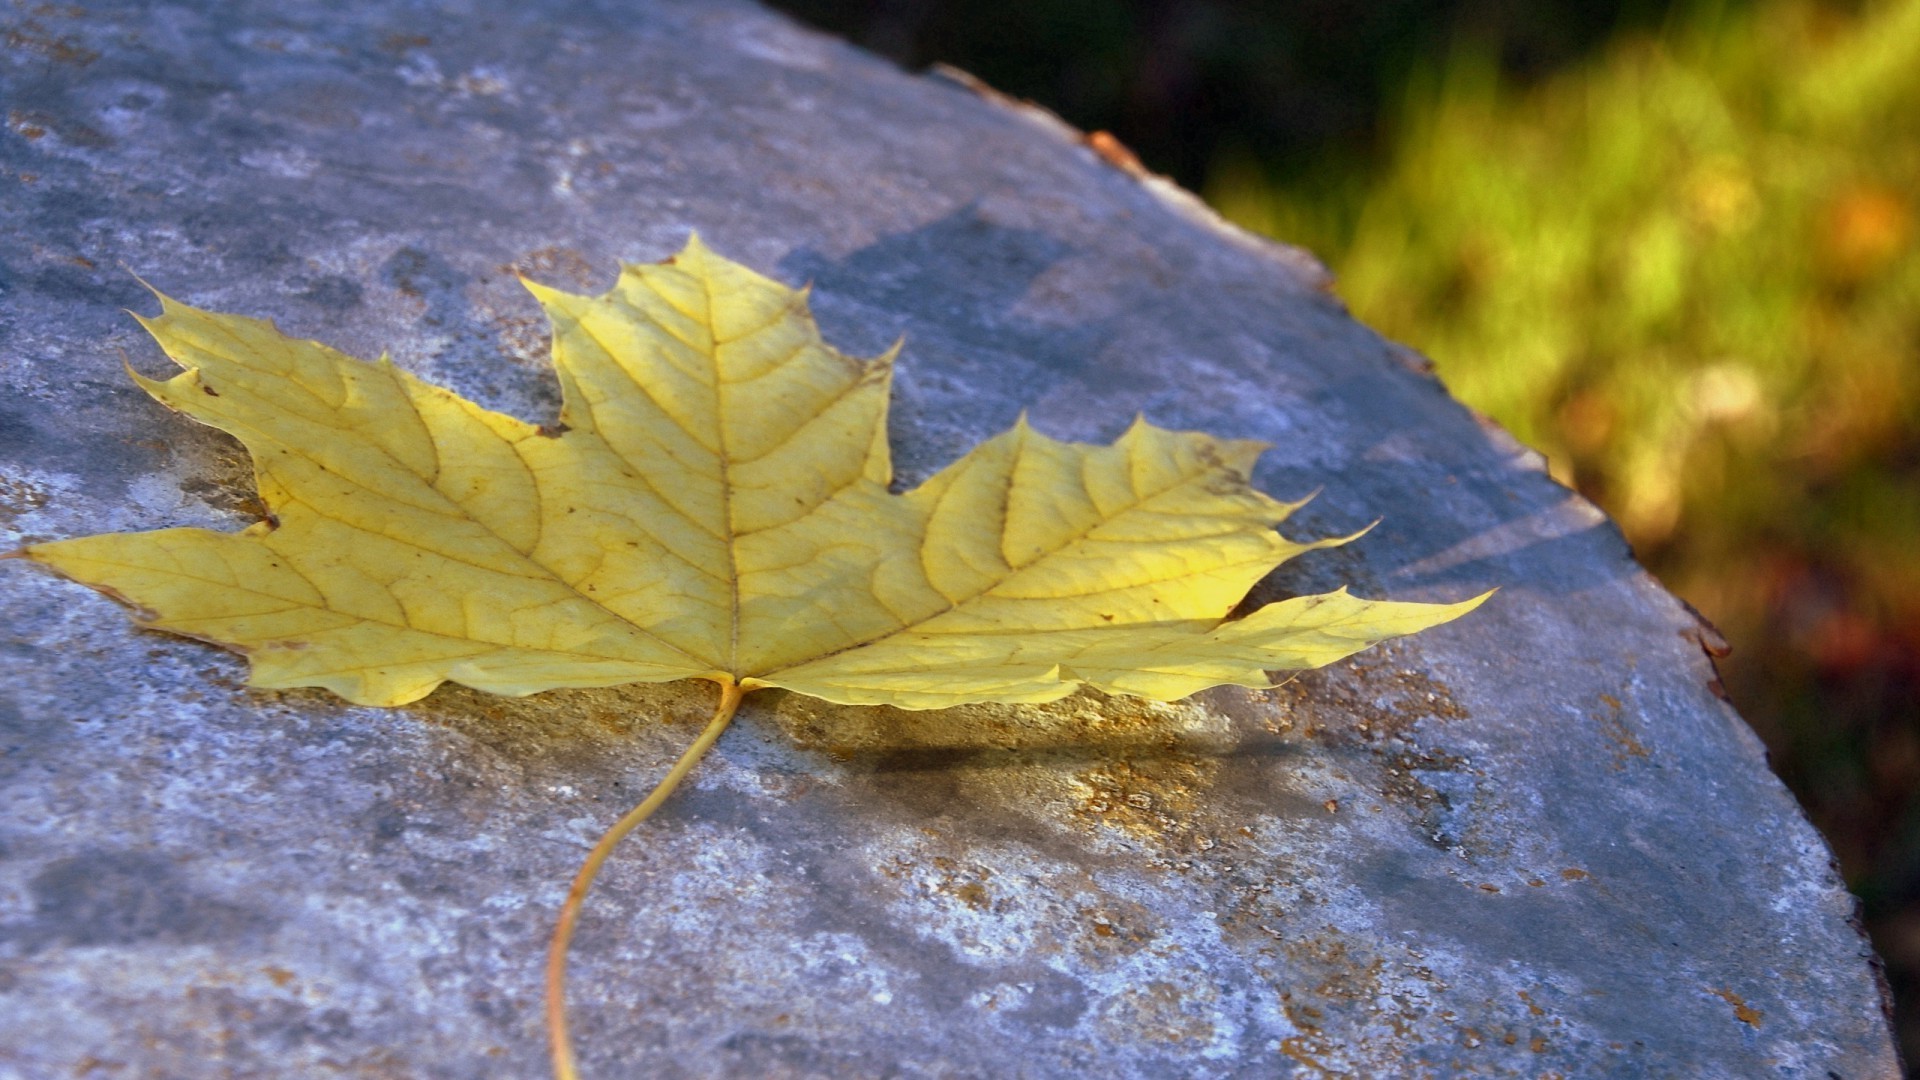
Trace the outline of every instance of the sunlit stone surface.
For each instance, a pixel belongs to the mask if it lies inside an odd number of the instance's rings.
[[[380,354],[488,405],[547,421],[557,405],[537,309],[514,272],[573,289],[607,285],[618,261],[663,258],[696,227],[714,248],[795,283],[809,279],[828,338],[858,353],[907,337],[892,430],[905,481],[912,482],[1027,409],[1050,435],[1108,440],[1142,410],[1157,423],[1274,442],[1257,480],[1277,497],[1325,489],[1291,529],[1311,537],[1385,520],[1364,541],[1289,564],[1259,596],[1351,585],[1362,595],[1441,600],[1503,589],[1469,619],[1264,692],[1217,691],[1171,707],[1096,699],[918,715],[758,694],[687,789],[615,859],[591,902],[576,949],[574,1010],[588,1076],[1097,1077],[1395,1075],[1889,1077],[1897,1071],[1872,960],[1827,853],[1716,686],[1699,622],[1645,575],[1600,513],[1548,480],[1533,457],[1454,403],[1414,357],[1349,320],[1308,257],[1233,233],[1181,194],[1112,166],[1057,123],[946,78],[914,77],[750,7],[725,4],[273,3],[17,5],[0,15],[0,366],[0,544],[181,523],[240,529],[254,513],[237,445],[158,408],[121,371],[167,366],[123,309],[155,310],[134,273],[194,304],[262,316],[366,357]],[[0,1076],[519,1078],[543,1072],[538,979],[549,922],[586,847],[690,739],[712,704],[705,684],[500,700],[451,687],[406,710],[352,708],[320,692],[248,692],[240,657],[135,629],[115,603],[20,563],[0,564]]]

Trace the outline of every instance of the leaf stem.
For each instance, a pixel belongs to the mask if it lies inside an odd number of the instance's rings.
[[[733,718],[746,689],[731,681],[722,684],[721,697],[711,720],[644,800],[606,831],[593,848],[574,879],[551,938],[546,969],[546,1022],[556,1080],[578,1080],[567,1022],[564,995],[567,952],[585,896],[603,863],[626,835],[652,815],[708,751]]]

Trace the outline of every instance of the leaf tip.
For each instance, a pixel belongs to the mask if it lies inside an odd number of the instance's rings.
[[[1298,499],[1290,500],[1276,500],[1282,509],[1281,520],[1308,504],[1324,491],[1324,485],[1314,488]]]
[[[133,270],[122,262],[119,267],[140,285],[164,303],[167,298],[161,291],[137,272]]]
[[[160,303],[162,312],[157,316],[146,316],[130,309],[123,309],[153,335],[159,337],[158,325],[183,310],[189,312],[197,310],[193,306],[180,301],[161,290],[139,274],[123,264],[121,268]]]
[[[700,260],[712,257],[714,253],[701,237],[698,230],[689,230],[688,238],[680,251],[660,261],[662,265],[671,265],[683,258]]]
[[[1293,547],[1295,555],[1311,551],[1324,550],[1340,547],[1358,540],[1370,532],[1380,523],[1381,519],[1376,520],[1347,535],[1330,537],[1304,543],[1298,543],[1281,537],[1282,542]],[[1341,586],[1340,592],[1345,592],[1345,586]]]
[[[560,290],[536,281],[524,274],[516,271],[516,277],[522,286],[544,307],[552,308],[558,305],[562,299],[570,295]]]

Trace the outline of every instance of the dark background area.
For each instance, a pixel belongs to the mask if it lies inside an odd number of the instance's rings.
[[[1346,277],[1341,248],[1351,237],[1353,208],[1390,189],[1397,143],[1420,142],[1419,115],[1407,103],[1445,80],[1453,60],[1469,53],[1514,94],[1601,61],[1623,68],[1633,42],[1715,34],[1765,36],[1767,23],[1740,19],[1771,4],[1814,29],[1843,26],[1873,5],[1815,0],[1758,0],[1754,4],[1530,0],[1229,2],[1201,0],[1120,3],[1085,0],[776,0],[774,6],[915,70],[939,62],[966,70],[1003,92],[1036,101],[1084,130],[1108,130],[1154,170],[1208,196],[1252,181],[1269,203],[1316,204],[1330,228],[1292,228],[1295,217],[1233,218],[1308,246]],[[1689,536],[1713,534],[1703,515],[1720,515],[1722,532],[1740,533],[1755,512],[1735,507],[1776,498],[1736,479],[1691,500],[1676,532],[1653,535],[1625,523],[1643,562],[1725,628],[1735,653],[1721,663],[1735,704],[1769,745],[1773,764],[1832,843],[1894,986],[1903,1053],[1920,1059],[1920,796],[1920,630],[1902,593],[1913,567],[1879,575],[1851,570],[1823,539],[1750,538],[1751,552],[1688,547]],[[1889,485],[1919,506],[1920,437],[1911,418],[1800,487],[1807,506],[1783,503],[1757,511],[1782,519],[1828,507],[1880,518],[1837,527],[1835,549],[1849,536],[1890,535],[1897,526],[1860,507],[1896,505],[1834,493],[1848,485]],[[1920,266],[1911,196],[1857,185],[1819,211],[1826,234],[1875,252],[1874,274]],[[1577,456],[1563,477],[1618,516],[1631,509],[1604,467],[1584,465]],[[1578,395],[1542,405],[1539,414],[1578,437],[1591,412]],[[1451,379],[1444,348],[1355,304],[1360,316],[1434,354]],[[1530,438],[1550,436],[1465,390],[1462,396]],[[1743,608],[1734,585],[1715,591],[1713,567],[1725,578],[1766,578]],[[1865,279],[1856,275],[1834,286],[1841,320]],[[1728,71],[1746,61],[1710,42],[1698,55],[1726,55]],[[1863,160],[1881,151],[1861,141]]]
[[[915,70],[942,62],[968,71],[1002,92],[1039,102],[1084,130],[1110,130],[1149,166],[1194,191],[1206,191],[1210,169],[1233,157],[1249,157],[1282,177],[1324,176],[1332,169],[1361,167],[1378,152],[1382,124],[1411,75],[1430,69],[1462,41],[1492,49],[1506,71],[1522,79],[1537,78],[1581,57],[1622,30],[1657,23],[1671,4],[1647,1],[1381,0],[1363,4],[1334,0],[1281,2],[1050,0],[775,0],[773,6]]]

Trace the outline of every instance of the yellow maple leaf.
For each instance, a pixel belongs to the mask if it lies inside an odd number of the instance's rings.
[[[266,321],[200,311],[162,296],[163,315],[141,321],[185,372],[163,382],[134,376],[161,403],[240,438],[250,452],[269,519],[235,534],[186,527],[32,545],[21,554],[134,605],[143,625],[212,641],[247,654],[254,687],[320,686],[361,705],[405,705],[449,680],[499,694],[700,678],[723,688],[714,720],[647,800],[606,834],[575,882],[550,955],[550,1015],[558,1073],[573,1076],[558,989],[578,902],[608,850],[663,800],[724,728],[745,692],[774,686],[840,703],[931,709],[968,703],[1053,701],[1083,686],[1166,701],[1215,685],[1269,686],[1268,670],[1321,667],[1381,640],[1456,619],[1486,597],[1451,605],[1364,601],[1342,591],[1274,603],[1233,621],[1225,618],[1257,580],[1290,556],[1352,538],[1295,544],[1274,530],[1294,508],[1250,488],[1248,473],[1264,445],[1136,424],[1110,446],[1058,442],[1020,422],[905,494],[893,494],[886,417],[893,354],[855,360],[825,346],[799,292],[713,254],[695,238],[666,263],[626,266],[611,292],[587,298],[527,283],[551,317],[563,405],[557,430],[489,411],[398,369],[283,336]]]

